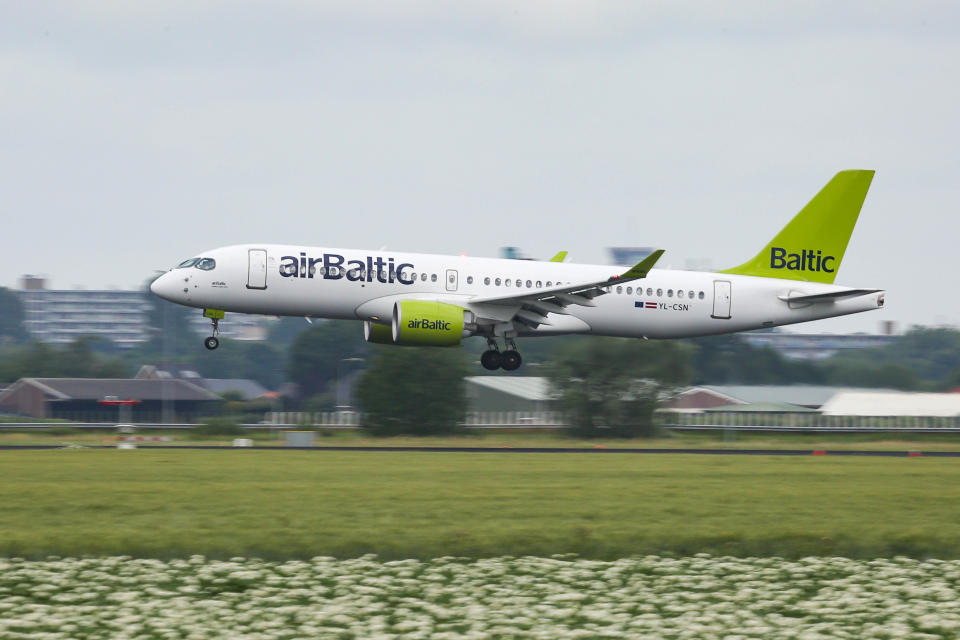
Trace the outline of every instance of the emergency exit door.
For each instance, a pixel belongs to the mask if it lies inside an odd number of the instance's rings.
[[[730,319],[731,315],[731,281],[714,281],[714,289],[713,312],[710,317],[717,319]]]
[[[248,253],[248,278],[247,289],[266,289],[267,265],[267,251],[259,249],[251,249]]]
[[[458,287],[458,271],[451,269],[446,270],[446,291],[456,291]]]

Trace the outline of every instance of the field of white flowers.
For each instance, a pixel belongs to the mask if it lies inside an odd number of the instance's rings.
[[[607,562],[564,557],[378,561],[373,555],[345,561],[320,556],[309,561],[268,562],[250,559],[214,561],[199,557],[169,561],[117,557],[34,561],[0,558],[0,637],[4,639],[202,639],[225,638],[274,640],[300,638],[375,639],[545,638],[718,639],[772,638],[825,639],[960,638],[960,561],[915,560],[903,558],[862,561],[839,558],[809,558],[793,561],[774,558],[741,558],[700,556],[682,558],[642,557]]]

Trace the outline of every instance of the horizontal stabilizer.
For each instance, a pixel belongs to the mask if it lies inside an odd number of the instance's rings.
[[[779,296],[779,299],[788,302],[819,302],[832,301],[844,298],[853,297],[875,293],[882,291],[878,289],[850,289],[835,292],[804,295],[785,295]]]

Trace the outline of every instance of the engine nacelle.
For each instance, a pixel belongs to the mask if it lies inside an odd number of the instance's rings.
[[[364,337],[367,342],[409,346],[454,346],[459,344],[463,338],[473,334],[475,328],[473,312],[458,306],[429,300],[408,300],[395,303],[390,325],[380,324],[369,320],[364,322]]]
[[[464,336],[464,315],[469,312],[461,307],[440,302],[419,300],[408,300],[395,303],[391,327],[394,344],[424,346],[451,346],[458,345]]]
[[[364,341],[379,344],[394,344],[392,334],[391,325],[379,324],[367,319],[364,323]]]

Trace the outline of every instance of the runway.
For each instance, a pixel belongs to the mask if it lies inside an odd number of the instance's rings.
[[[390,452],[475,453],[578,454],[669,454],[673,455],[768,456],[831,456],[854,457],[927,457],[960,458],[960,451],[844,450],[778,449],[700,449],[678,448],[572,448],[550,447],[525,448],[503,447],[448,447],[366,446],[264,447],[204,446],[145,445],[136,448],[149,450],[232,450],[245,452],[254,451],[302,451],[325,452],[343,451],[362,452]],[[110,449],[118,448],[110,445],[85,446],[36,445],[0,446],[0,450]]]

